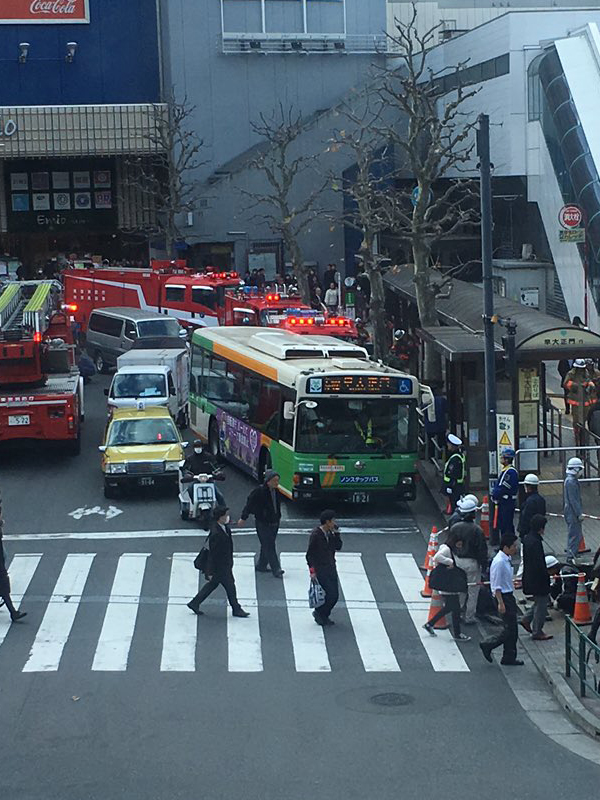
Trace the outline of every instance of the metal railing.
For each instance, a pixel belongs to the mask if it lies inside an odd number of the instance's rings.
[[[554,445],[561,447],[563,443],[562,412],[550,402],[546,406],[540,405],[539,409],[540,417],[538,421],[538,426],[541,433],[544,448],[548,448],[548,452],[544,453],[545,458],[550,456]]]
[[[587,636],[573,621],[570,617],[566,615],[565,620],[565,674],[568,679],[573,672],[577,677],[579,685],[579,695],[585,698],[589,689],[596,696],[600,697],[600,647]]]
[[[306,55],[315,54],[321,55],[366,54],[388,54],[389,40],[385,34],[310,34],[304,33],[282,34],[256,33],[225,33],[220,38],[221,51],[225,54],[237,54],[241,53],[259,55],[274,54]]]

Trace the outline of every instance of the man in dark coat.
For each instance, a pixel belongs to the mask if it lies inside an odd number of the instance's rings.
[[[546,510],[546,502],[543,496],[539,494],[538,488],[539,484],[539,477],[533,473],[525,475],[524,484],[526,495],[524,502],[521,508],[519,518],[518,531],[522,540],[527,536],[530,531],[530,527],[531,521],[535,515],[545,516]]]
[[[17,610],[12,601],[10,594],[10,580],[6,566],[5,555],[2,542],[3,528],[2,506],[0,501],[0,597],[2,601],[0,606],[5,605],[10,614],[12,623],[25,617],[28,613]]]
[[[325,593],[325,601],[323,605],[313,611],[313,616],[317,624],[323,626],[335,624],[330,618],[330,614],[339,599],[339,584],[335,557],[335,553],[343,548],[339,529],[335,520],[335,512],[331,510],[324,510],[320,516],[320,525],[314,529],[310,535],[306,556],[311,580],[319,582]]]
[[[531,520],[528,533],[525,537],[523,545],[523,560],[524,564],[522,586],[524,594],[533,596],[534,600],[532,608],[521,618],[520,623],[524,629],[532,634],[532,638],[536,640],[548,640],[554,638],[550,635],[544,633],[543,628],[549,603],[550,581],[542,540],[547,520],[543,515],[535,515]]]
[[[208,538],[209,564],[208,580],[199,592],[187,605],[197,616],[203,614],[199,607],[202,602],[220,585],[224,587],[229,602],[232,608],[232,615],[236,617],[248,617],[249,613],[242,608],[238,601],[233,570],[233,544],[231,530],[229,524],[229,509],[225,506],[217,506],[214,511],[214,518]]]
[[[279,484],[280,476],[275,470],[269,469],[265,471],[264,484],[252,491],[248,497],[237,524],[240,525],[247,520],[250,514],[254,514],[257,534],[261,545],[260,554],[255,569],[260,572],[267,572],[271,569],[274,577],[281,578],[284,572],[281,568],[276,548],[276,542],[281,516],[280,496],[277,488]]]

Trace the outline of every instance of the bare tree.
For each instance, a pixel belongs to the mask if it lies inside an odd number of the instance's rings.
[[[164,236],[166,251],[170,258],[173,254],[175,240],[180,239],[179,219],[182,214],[195,211],[201,193],[194,172],[205,163],[198,158],[204,144],[193,128],[192,118],[196,107],[188,103],[187,96],[178,102],[172,90],[165,104],[154,104],[150,130],[145,137],[151,154],[128,159],[127,190],[136,192],[143,211],[144,225],[136,227],[149,236]]]
[[[343,223],[362,234],[359,257],[371,284],[371,294],[369,310],[373,334],[373,350],[375,359],[383,360],[388,356],[390,343],[385,314],[385,296],[381,268],[383,259],[376,251],[376,242],[378,235],[390,227],[386,204],[381,201],[389,188],[390,153],[385,141],[377,131],[376,124],[379,115],[371,109],[367,98],[362,98],[365,102],[355,109],[346,104],[339,106],[335,113],[343,118],[343,127],[335,128],[327,152],[345,151],[352,158],[352,167],[343,174],[341,178],[331,177],[331,185],[334,190],[345,194],[351,202],[342,214]]]
[[[477,93],[477,89],[465,89],[461,82],[461,73],[467,62],[460,63],[439,72],[431,70],[428,63],[428,52],[436,42],[439,24],[420,35],[417,26],[417,8],[414,2],[412,17],[407,26],[396,22],[396,32],[389,36],[392,48],[397,53],[398,63],[378,68],[379,82],[375,89],[385,122],[378,127],[392,147],[397,160],[395,173],[398,178],[403,175],[416,184],[414,196],[410,190],[387,192],[381,201],[386,203],[390,230],[411,247],[418,309],[421,325],[435,328],[439,323],[435,301],[450,278],[438,281],[439,273],[433,269],[432,251],[441,240],[478,223],[477,183],[456,175],[467,170],[475,146],[474,131],[477,119],[466,116],[464,104]],[[425,375],[430,380],[438,377],[439,363],[430,347],[426,352]]]
[[[317,202],[327,183],[318,183],[318,175],[314,171],[315,155],[305,154],[301,151],[298,139],[310,126],[300,113],[295,112],[292,108],[286,109],[281,105],[269,115],[260,113],[259,121],[252,123],[252,130],[262,138],[249,164],[250,168],[261,173],[264,177],[267,185],[264,190],[240,189],[241,193],[250,199],[249,209],[259,209],[253,217],[267,224],[271,231],[281,237],[285,250],[291,261],[301,297],[307,304],[310,300],[310,292],[299,240],[300,234],[308,228],[318,213]],[[313,186],[307,190],[303,190],[307,183]]]

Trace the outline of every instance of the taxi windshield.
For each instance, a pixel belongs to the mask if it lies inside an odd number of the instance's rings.
[[[164,374],[145,373],[143,374],[117,374],[114,379],[112,391],[112,396],[116,399],[152,397],[164,397],[167,395],[166,378]]]
[[[175,444],[179,442],[179,438],[173,422],[166,418],[154,419],[148,418],[146,419],[121,419],[113,421],[110,428],[107,442],[107,446],[130,446]]]

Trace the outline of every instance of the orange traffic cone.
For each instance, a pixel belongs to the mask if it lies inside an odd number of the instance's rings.
[[[431,560],[436,551],[437,547],[437,538],[438,530],[436,526],[432,526],[427,549],[426,554],[422,568],[420,568],[426,572],[429,572],[431,568]]]
[[[433,591],[430,606],[428,618],[428,622],[435,616],[444,605],[443,598],[437,591]],[[445,616],[443,617],[434,624],[434,629],[445,630],[449,627]]]
[[[486,494],[483,499],[481,510],[480,526],[483,531],[485,538],[489,539],[490,528],[489,523],[489,506],[488,497]]]
[[[586,625],[591,623],[592,617],[585,582],[585,573],[579,573],[575,606],[574,610],[573,621],[579,625]]]
[[[434,566],[433,556],[434,556],[437,549],[437,528],[433,527],[430,543],[430,547],[428,551],[428,567],[423,590],[420,593],[422,597],[432,597],[433,592],[429,585],[429,577]]]
[[[591,552],[591,548],[587,548],[584,537],[582,532],[582,535],[579,544],[578,550],[578,554],[581,553],[587,553]]]

